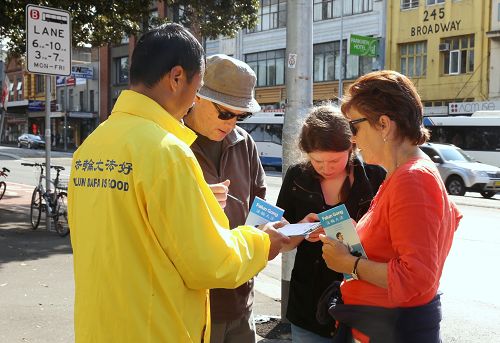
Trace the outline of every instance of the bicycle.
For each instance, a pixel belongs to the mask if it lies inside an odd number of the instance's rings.
[[[61,171],[66,169],[61,166],[51,166],[51,168],[56,170],[56,176],[52,183],[54,187],[54,191],[46,191],[44,186],[46,178],[44,171],[45,164],[33,163],[20,163],[24,166],[36,167],[40,169],[40,174],[38,184],[33,191],[30,206],[30,218],[33,231],[38,228],[42,212],[47,212],[48,216],[52,218],[57,233],[62,237],[63,237],[69,234],[69,230],[67,210],[67,188],[61,186],[61,183],[59,179]]]
[[[2,199],[6,191],[6,184],[4,181],[0,181],[0,200]],[[0,172],[0,176],[4,177],[5,179],[10,171],[10,170],[4,167],[3,167],[1,171]]]

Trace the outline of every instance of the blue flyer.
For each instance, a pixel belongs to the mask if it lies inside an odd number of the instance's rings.
[[[346,207],[344,204],[342,204],[326,211],[319,213],[318,215],[325,232],[328,237],[339,241],[346,245],[350,253],[355,256],[360,257],[360,256],[367,257],[360,241],[356,230]],[[347,281],[353,278],[350,274],[344,274],[345,281]]]
[[[284,210],[274,205],[273,205],[258,197],[255,197],[246,220],[245,225],[256,226],[270,222],[280,221],[283,218]]]

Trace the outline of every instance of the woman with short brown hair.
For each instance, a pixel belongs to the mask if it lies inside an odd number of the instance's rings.
[[[365,162],[382,166],[387,172],[386,179],[373,200],[370,209],[357,223],[357,231],[368,258],[358,258],[350,254],[345,246],[335,240],[322,236],[323,246],[323,257],[328,267],[338,272],[353,274],[354,280],[342,283],[340,287],[343,303],[331,308],[330,312],[341,324],[351,328],[353,337],[360,342],[440,342],[439,331],[441,316],[438,291],[439,281],[461,214],[448,197],[445,187],[434,164],[418,147],[428,139],[428,132],[422,125],[423,113],[420,97],[411,81],[403,75],[394,71],[376,71],[361,77],[351,86],[344,99],[341,110],[349,119],[354,139]],[[345,342],[346,337],[336,337],[336,342]],[[351,333],[351,329],[340,331]]]

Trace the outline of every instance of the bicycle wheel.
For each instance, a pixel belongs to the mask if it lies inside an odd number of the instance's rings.
[[[2,199],[4,194],[5,194],[6,188],[6,183],[2,181],[0,181],[0,200]]]
[[[30,217],[33,231],[34,230],[38,228],[40,221],[43,203],[42,205],[42,194],[39,188],[35,188],[32,195],[30,213]]]
[[[60,192],[57,196],[57,213],[54,217],[54,222],[56,231],[62,238],[69,234],[70,230],[69,229],[67,209],[67,196],[65,192]]]

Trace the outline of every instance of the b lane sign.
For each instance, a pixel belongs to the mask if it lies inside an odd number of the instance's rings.
[[[57,75],[69,76],[71,72],[71,17],[69,12],[63,10],[28,4],[26,8],[26,61],[27,71],[38,74]]]

